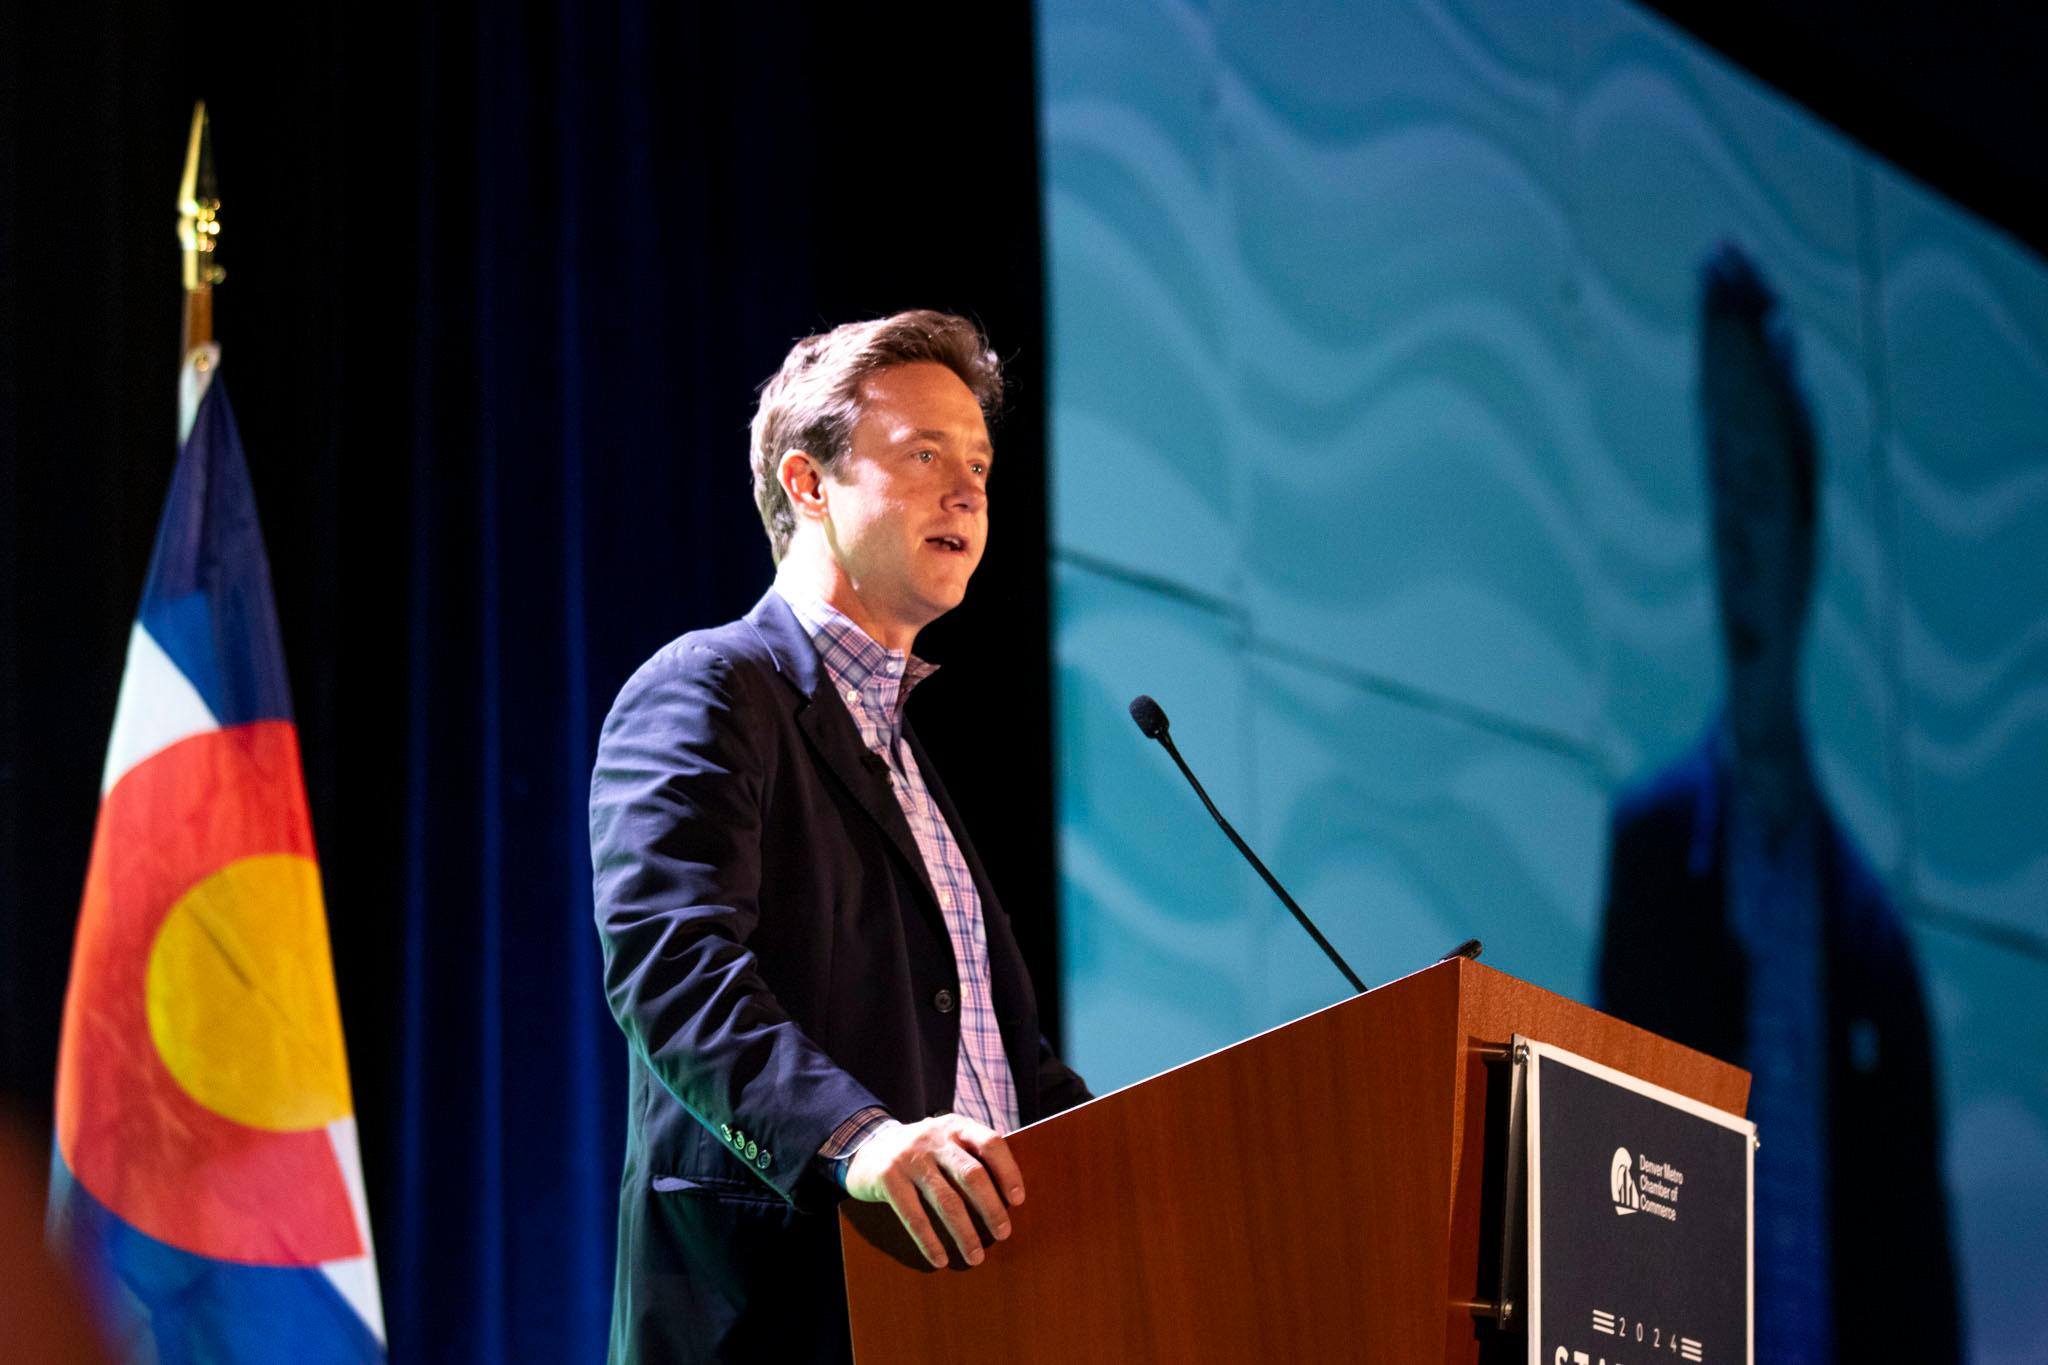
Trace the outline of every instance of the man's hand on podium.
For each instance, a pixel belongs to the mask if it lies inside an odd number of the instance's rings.
[[[1024,1200],[1022,1176],[1002,1137],[980,1122],[947,1113],[912,1124],[896,1124],[880,1129],[854,1153],[845,1171],[845,1186],[850,1196],[867,1202],[888,1203],[930,1264],[943,1269],[948,1263],[946,1240],[950,1241],[969,1266],[978,1265],[986,1255],[978,1222],[996,1241],[1008,1238],[1011,1228],[1007,1208]],[[945,1241],[934,1227],[933,1214],[945,1231]]]

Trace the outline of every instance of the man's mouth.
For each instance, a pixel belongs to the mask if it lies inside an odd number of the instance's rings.
[[[967,548],[967,543],[963,537],[952,535],[937,535],[926,538],[926,543],[942,550],[954,553],[964,553]]]

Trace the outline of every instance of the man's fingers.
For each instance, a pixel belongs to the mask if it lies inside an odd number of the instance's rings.
[[[1006,1202],[1013,1205],[1023,1202],[1025,1194],[1022,1174],[1002,1137],[986,1129],[975,1132],[962,1133],[958,1140],[987,1168]]]
[[[948,1264],[948,1241],[969,1267],[985,1260],[983,1233],[999,1241],[1013,1231],[1008,1207],[1023,1198],[1022,1175],[1001,1136],[983,1125],[954,1115],[884,1130],[862,1147],[848,1167],[848,1192],[859,1198],[886,1201],[927,1260],[937,1268]]]
[[[935,1161],[920,1164],[916,1174],[917,1186],[968,1264],[977,1266],[984,1257],[981,1240],[965,1202],[955,1187],[953,1173]]]
[[[942,1158],[952,1179],[983,1226],[998,1240],[1006,1239],[1011,1231],[1006,1205],[988,1171],[965,1147],[953,1149]]]
[[[944,1244],[927,1216],[917,1183],[907,1175],[893,1173],[883,1180],[883,1195],[920,1251],[934,1268],[944,1268],[948,1261]]]

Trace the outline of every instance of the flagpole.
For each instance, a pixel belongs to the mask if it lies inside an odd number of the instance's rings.
[[[192,358],[195,348],[205,347],[214,341],[212,297],[213,287],[224,279],[224,271],[214,262],[219,233],[219,197],[204,100],[195,102],[183,171],[178,190],[179,238],[183,253],[183,284],[185,295],[180,353],[181,367]]]
[[[382,1304],[326,918],[274,601],[250,476],[219,369],[212,314],[219,207],[203,106],[195,108],[178,199],[186,292],[180,374],[180,444],[130,642],[101,781],[101,800],[80,908],[57,1065],[49,1233],[94,1287],[107,1335],[137,1359],[224,1362],[299,1360],[387,1365]],[[0,1358],[22,1354],[0,1323]]]

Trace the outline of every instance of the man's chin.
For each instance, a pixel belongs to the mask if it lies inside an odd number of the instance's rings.
[[[961,606],[965,599],[964,586],[960,591],[953,593],[938,593],[928,598],[926,606],[932,620],[936,620]]]
[[[927,624],[949,613],[960,606],[965,600],[967,584],[963,580],[956,585],[946,584],[929,585],[920,597],[920,608]]]

